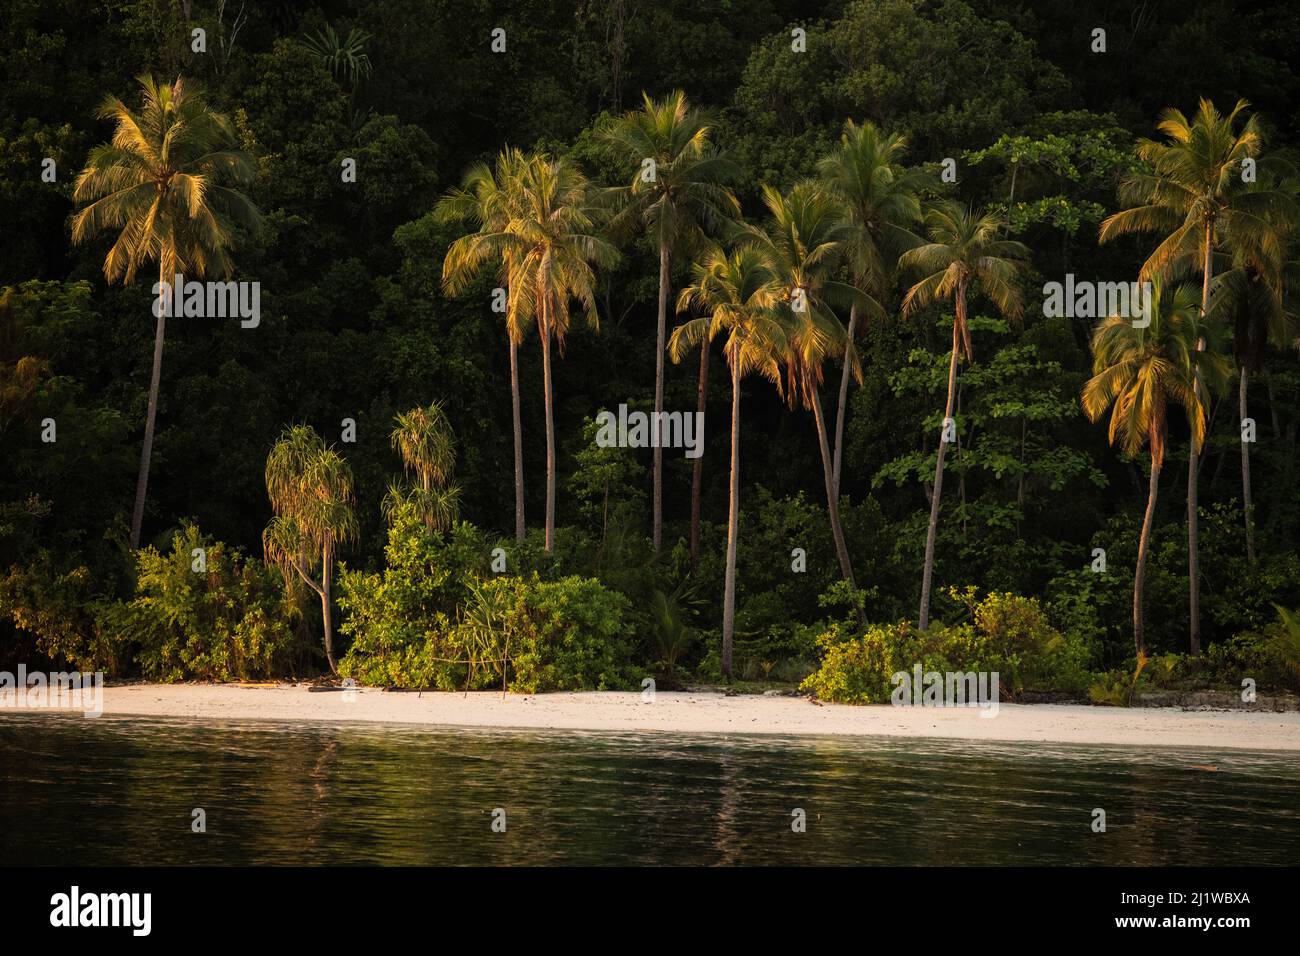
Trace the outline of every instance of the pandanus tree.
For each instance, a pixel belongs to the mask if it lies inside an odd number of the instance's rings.
[[[924,276],[908,289],[903,301],[903,313],[909,315],[945,299],[953,302],[954,316],[946,402],[937,453],[924,560],[918,627],[928,629],[936,533],[941,503],[942,479],[947,446],[957,433],[954,417],[958,363],[961,357],[972,363],[974,359],[968,317],[968,299],[981,292],[1002,315],[1017,321],[1022,313],[1022,300],[1016,282],[1030,253],[1023,244],[1002,238],[1004,219],[997,213],[979,210],[948,200],[928,209],[925,220],[928,242],[907,251],[900,257],[899,266]]]
[[[611,267],[618,261],[618,252],[600,233],[591,187],[583,174],[566,160],[538,154],[528,158],[514,187],[518,196],[509,203],[510,213],[502,233],[501,246],[510,263],[509,309],[535,320],[542,348],[547,457],[545,549],[554,551],[556,464],[552,377],[552,338],[562,353],[571,318],[571,303],[577,301],[590,327],[599,327],[595,303],[595,273],[592,266]]]
[[[454,436],[441,402],[434,402],[429,405],[398,414],[390,437],[392,447],[400,454],[406,471],[414,473],[416,481],[410,488],[395,482],[389,489],[384,501],[385,512],[390,515],[403,503],[410,503],[429,530],[449,530],[455,523],[459,513],[460,488],[451,482],[456,460]]]
[[[1159,482],[1168,442],[1168,410],[1171,405],[1181,406],[1190,422],[1193,453],[1205,440],[1206,414],[1196,386],[1198,371],[1217,380],[1227,375],[1226,362],[1214,353],[1198,352],[1201,330],[1196,290],[1186,285],[1165,291],[1159,279],[1154,281],[1149,324],[1145,326],[1129,317],[1113,315],[1099,323],[1092,335],[1093,375],[1082,388],[1082,409],[1096,423],[1110,410],[1109,441],[1130,455],[1137,455],[1145,444],[1150,454],[1148,497],[1140,538],[1133,587],[1133,625],[1135,650],[1139,657],[1147,652],[1144,634],[1144,595],[1145,573],[1157,503]]]
[[[1190,269],[1202,275],[1201,316],[1208,314],[1213,274],[1213,256],[1226,234],[1232,234],[1244,245],[1250,235],[1264,243],[1269,224],[1290,201],[1278,190],[1244,188],[1257,170],[1263,138],[1256,116],[1243,119],[1248,103],[1241,99],[1226,116],[1204,98],[1190,119],[1177,109],[1166,110],[1157,126],[1166,141],[1140,140],[1135,152],[1145,167],[1127,177],[1121,185],[1120,202],[1127,207],[1104,220],[1099,231],[1102,243],[1130,233],[1156,232],[1162,239],[1141,268],[1139,279],[1150,280],[1161,274],[1175,276]],[[1198,455],[1189,458],[1188,505],[1190,652],[1199,653],[1200,639],[1198,532]],[[1203,386],[1194,382],[1198,396]]]
[[[355,501],[354,481],[349,464],[308,425],[288,427],[269,453],[265,470],[265,482],[274,516],[262,534],[265,560],[280,569],[290,590],[304,582],[321,600],[325,652],[331,672],[337,671],[334,652],[331,589],[334,562],[340,545],[357,538],[358,528],[353,508]]]
[[[844,126],[839,146],[818,162],[819,175],[826,189],[839,200],[841,213],[848,228],[843,247],[843,259],[855,287],[865,291],[882,301],[890,289],[900,253],[921,243],[911,228],[922,220],[920,194],[925,175],[919,170],[906,168],[899,162],[906,151],[906,138],[900,134],[887,134],[868,121],[860,125],[850,119]],[[837,499],[840,487],[844,420],[856,338],[860,332],[856,301],[850,307],[833,443],[832,492]]]
[[[494,164],[476,163],[466,172],[460,185],[442,198],[435,207],[434,218],[441,222],[464,222],[476,227],[476,231],[457,239],[449,246],[443,262],[442,281],[444,291],[453,296],[462,294],[484,267],[494,265],[502,289],[509,291],[511,285],[512,255],[521,253],[522,243],[505,229],[512,219],[511,204],[522,196],[521,180],[529,159],[520,151],[509,147],[497,157]],[[514,452],[515,531],[517,542],[524,542],[526,530],[518,351],[527,331],[528,316],[520,315],[520,298],[506,295],[504,315],[509,351]]]
[[[785,365],[787,400],[812,412],[823,466],[829,521],[842,574],[851,589],[857,592],[852,567],[839,515],[839,497],[835,490],[827,426],[820,395],[825,361],[832,355],[845,354],[858,378],[861,374],[855,351],[847,348],[845,332],[833,308],[855,308],[876,318],[884,314],[875,298],[850,284],[832,279],[852,232],[842,217],[838,200],[813,180],[797,184],[787,195],[765,184],[762,195],[770,215],[764,229],[750,229],[749,237],[765,255],[783,291],[784,307],[791,321]]]
[[[663,410],[665,341],[673,255],[697,247],[705,232],[720,232],[741,213],[738,201],[725,185],[738,173],[733,164],[713,149],[710,140],[713,125],[705,113],[691,108],[684,93],[677,90],[659,101],[643,93],[643,106],[603,126],[602,135],[615,154],[632,167],[629,184],[617,191],[621,209],[610,223],[615,235],[641,228],[659,253],[659,280],[656,343],[655,421]],[[662,449],[657,442],[653,450],[652,537],[654,552],[660,552],[662,541]],[[693,476],[691,546],[694,563],[698,553],[702,459],[696,459]],[[708,365],[708,338],[700,342],[699,411],[703,411]]]
[[[729,255],[717,246],[709,249],[693,267],[693,282],[681,290],[677,305],[678,313],[697,307],[706,315],[687,321],[674,330],[668,351],[677,363],[698,343],[725,334],[724,355],[731,373],[732,397],[728,533],[724,591],[721,668],[724,676],[731,677],[735,614],[736,570],[739,512],[739,460],[741,380],[754,371],[781,388],[781,363],[787,351],[786,330],[777,312],[783,293],[761,250],[753,246],[741,247]]]
[[[74,186],[73,201],[87,204],[71,218],[72,242],[85,243],[103,231],[118,232],[102,263],[106,281],[132,284],[141,265],[156,262],[160,283],[170,284],[177,273],[192,277],[226,277],[233,272],[232,252],[239,224],[254,229],[260,218],[255,205],[235,187],[252,181],[256,170],[251,156],[234,148],[237,140],[228,118],[210,108],[200,88],[180,77],[172,85],[158,84],[150,75],[139,76],[143,104],[137,112],[112,95],[101,104],[97,116],[116,124],[112,140],[93,149]],[[156,316],[153,357],[144,434],[130,529],[130,545],[134,550],[140,543],[157,413],[167,310],[159,308]]]

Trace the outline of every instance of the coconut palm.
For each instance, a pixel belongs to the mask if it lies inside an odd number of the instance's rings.
[[[520,197],[519,181],[529,159],[521,151],[507,147],[496,159],[495,164],[475,163],[466,173],[460,186],[450,191],[435,207],[434,218],[441,222],[467,222],[477,227],[475,232],[457,239],[450,245],[444,258],[442,273],[443,289],[450,295],[460,295],[486,264],[495,262],[501,287],[508,291],[513,263],[511,255],[522,250],[522,242],[504,231],[511,218],[510,203]],[[520,316],[519,300],[507,297],[505,319],[509,351],[514,451],[515,531],[516,542],[524,542],[526,530],[518,351],[526,333],[528,316]]]
[[[679,362],[688,350],[700,342],[726,333],[724,355],[732,375],[732,405],[728,535],[723,608],[723,641],[721,665],[723,676],[731,677],[734,628],[739,504],[740,384],[745,375],[756,371],[781,389],[781,362],[787,351],[786,331],[776,311],[782,297],[781,289],[761,250],[751,245],[736,249],[730,256],[720,247],[711,247],[693,268],[693,283],[681,290],[676,307],[679,314],[693,306],[706,310],[706,316],[689,320],[674,330],[668,349],[674,362]]]
[[[570,302],[577,300],[590,326],[599,327],[594,298],[595,274],[591,266],[611,267],[618,261],[618,251],[598,233],[590,185],[581,172],[567,161],[539,154],[529,157],[514,187],[517,195],[509,204],[509,215],[499,243],[510,264],[509,310],[536,321],[542,348],[547,454],[545,549],[554,551],[556,466],[551,355],[552,337],[562,352],[570,323]]]
[[[396,426],[390,435],[392,447],[399,452],[406,470],[415,473],[418,484],[408,489],[396,483],[390,487],[384,503],[386,512],[390,514],[401,503],[411,503],[429,530],[447,530],[453,526],[459,514],[459,487],[451,484],[456,458],[454,439],[451,427],[441,403],[436,401],[425,407],[418,407],[395,416]]]
[[[968,320],[968,297],[979,290],[1007,319],[1018,320],[1022,311],[1021,297],[1015,282],[1030,254],[1023,244],[1001,238],[1004,222],[1001,215],[949,201],[938,203],[926,212],[925,221],[929,242],[903,253],[899,266],[925,276],[907,290],[903,303],[903,314],[911,314],[939,300],[951,299],[955,305],[946,404],[938,448],[925,553],[918,626],[923,630],[928,628],[935,541],[940,507],[944,463],[950,431],[955,432],[954,410],[957,366],[961,355],[970,363],[974,360]]]
[[[847,348],[845,332],[832,308],[836,306],[864,311],[876,318],[884,314],[874,297],[853,286],[831,278],[851,239],[851,227],[843,218],[838,199],[814,181],[799,182],[786,196],[766,184],[762,190],[770,216],[764,229],[750,228],[747,237],[762,250],[784,291],[784,298],[792,324],[788,337],[789,353],[785,362],[787,400],[813,412],[822,461],[830,524],[842,575],[853,591],[857,590],[839,515],[839,498],[833,486],[833,466],[820,394],[824,363],[830,355],[847,354],[856,377],[862,376],[855,352]]]
[[[349,465],[306,424],[287,428],[268,455],[265,472],[266,489],[275,515],[262,534],[265,559],[280,569],[288,587],[294,588],[299,580],[309,586],[321,599],[325,652],[332,673],[336,671],[333,641],[331,582],[334,562],[339,545],[357,537],[358,528],[353,509],[355,498],[353,476]]]
[[[1151,457],[1148,498],[1140,539],[1134,578],[1133,619],[1135,650],[1140,660],[1146,651],[1143,626],[1144,582],[1161,472],[1167,446],[1167,417],[1170,404],[1181,406],[1189,419],[1194,455],[1204,442],[1207,415],[1196,384],[1198,372],[1217,381],[1227,373],[1227,363],[1215,353],[1197,352],[1204,331],[1198,322],[1199,310],[1195,288],[1185,285],[1166,291],[1158,278],[1153,283],[1150,324],[1142,328],[1129,317],[1111,316],[1099,323],[1092,336],[1093,376],[1082,389],[1082,408],[1091,421],[1097,421],[1110,410],[1109,441],[1133,456],[1146,444]]]
[[[1157,126],[1167,141],[1141,140],[1135,151],[1146,167],[1124,179],[1119,198],[1126,207],[1101,222],[1100,241],[1136,232],[1156,232],[1164,237],[1142,266],[1139,279],[1147,280],[1164,273],[1174,276],[1192,268],[1202,274],[1201,316],[1209,312],[1214,252],[1226,233],[1233,233],[1242,244],[1248,236],[1277,254],[1267,233],[1269,223],[1290,200],[1276,189],[1245,189],[1244,171],[1256,162],[1264,141],[1257,118],[1251,116],[1238,126],[1249,103],[1241,99],[1225,117],[1210,101],[1203,98],[1190,121],[1179,109],[1166,110]],[[1200,652],[1198,529],[1198,456],[1189,458],[1188,507],[1190,646],[1193,654]]]
[[[634,167],[629,185],[617,191],[623,206],[611,224],[616,233],[642,227],[659,252],[659,288],[656,342],[655,422],[663,411],[665,343],[672,257],[679,251],[689,252],[706,231],[720,231],[741,212],[735,196],[723,185],[737,174],[735,166],[711,147],[712,124],[707,116],[690,106],[683,91],[675,91],[658,102],[643,92],[643,107],[604,125],[601,132],[606,143],[619,158]],[[653,498],[652,537],[655,553],[660,552],[662,540],[662,449],[657,442],[653,451]],[[692,505],[692,552],[698,551],[699,503],[702,461],[697,458],[693,480]],[[701,354],[701,401],[707,381],[707,354]],[[701,340],[702,351],[708,348],[708,339]]]
[[[74,215],[70,224],[73,243],[84,243],[106,229],[119,231],[105,258],[102,270],[108,282],[132,283],[140,266],[156,261],[160,283],[170,283],[175,275],[226,277],[233,271],[232,251],[237,223],[255,229],[260,213],[244,194],[228,185],[252,181],[256,169],[249,154],[231,148],[237,141],[227,117],[210,109],[201,89],[179,77],[172,85],[159,85],[151,76],[141,74],[142,108],[137,112],[112,95],[101,104],[97,116],[116,125],[112,140],[93,149],[73,188],[74,201],[88,204]],[[157,413],[166,316],[164,309],[157,309],[153,357],[144,435],[130,531],[130,547],[139,547]]]
[[[1239,375],[1238,388],[1239,415],[1243,424],[1248,416],[1248,384],[1251,374],[1263,368],[1267,347],[1287,348],[1296,340],[1295,315],[1284,306],[1284,290],[1300,279],[1300,262],[1285,259],[1300,221],[1285,204],[1279,204],[1279,209],[1261,222],[1252,218],[1240,235],[1233,227],[1242,221],[1239,217],[1223,230],[1223,246],[1228,255],[1215,257],[1215,274],[1212,285],[1211,312],[1233,330],[1233,355]],[[1251,476],[1250,443],[1243,431],[1241,444],[1243,507],[1248,561],[1255,564],[1254,513]],[[1281,190],[1293,196],[1300,185],[1290,164],[1281,164],[1282,171],[1261,171],[1255,183],[1244,186],[1246,190]]]
[[[819,175],[826,188],[841,202],[842,215],[850,228],[844,244],[844,258],[854,286],[882,300],[890,287],[900,253],[921,243],[910,227],[922,220],[920,193],[925,175],[921,171],[903,167],[899,161],[906,150],[906,138],[900,134],[886,134],[869,121],[859,125],[850,119],[844,126],[839,147],[818,162]],[[839,496],[845,411],[851,372],[854,366],[853,348],[858,328],[858,310],[855,302],[850,308],[833,443],[832,489],[835,497]]]

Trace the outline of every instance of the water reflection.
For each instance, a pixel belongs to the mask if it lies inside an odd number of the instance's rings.
[[[445,731],[381,725],[275,725],[253,722],[193,723],[109,717],[92,720],[60,715],[0,716],[0,864],[748,864],[1062,864],[1066,865],[1293,864],[1300,848],[1300,761],[1291,754],[964,743],[934,740],[685,736],[660,733],[608,734]],[[191,833],[191,810],[206,810],[207,833]],[[1106,810],[1107,833],[1091,832],[1092,810]],[[793,833],[791,810],[806,810],[807,832]],[[491,831],[493,809],[505,809],[507,832]]]

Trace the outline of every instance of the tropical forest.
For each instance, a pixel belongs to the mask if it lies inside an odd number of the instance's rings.
[[[2,0],[0,22],[0,669],[23,663],[153,682],[300,681],[402,689],[515,693],[708,687],[854,703],[888,703],[892,674],[913,668],[1001,673],[1003,699],[1127,705],[1157,690],[1300,692],[1300,205],[1299,20],[1281,0],[1077,4],[1063,0],[321,0]]]

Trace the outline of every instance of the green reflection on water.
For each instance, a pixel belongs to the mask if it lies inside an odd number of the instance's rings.
[[[216,723],[12,714],[0,716],[0,864],[522,864],[1249,865],[1294,864],[1300,849],[1300,761],[1294,754],[972,743],[896,738],[802,738],[429,730],[387,725]],[[1089,828],[1094,807],[1105,808],[1108,831],[1098,835]],[[191,810],[206,810],[207,833],[191,833]],[[507,832],[491,832],[492,810],[506,809]],[[793,809],[807,811],[807,832],[791,832]]]

